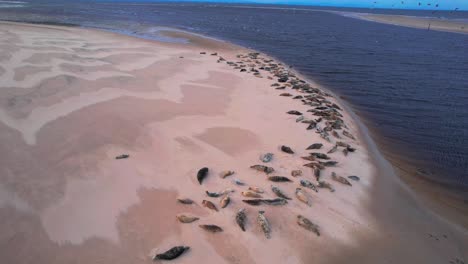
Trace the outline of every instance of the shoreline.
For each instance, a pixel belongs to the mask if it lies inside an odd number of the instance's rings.
[[[369,151],[369,155],[372,160],[373,155],[371,154],[377,154],[376,156],[381,158],[381,154],[379,150],[376,147],[369,134],[366,134],[367,129],[364,125],[356,115],[345,102],[338,97],[337,96],[333,96],[334,100],[336,100],[339,104],[345,108],[345,112],[351,116],[351,122],[355,123],[350,125],[354,126],[356,125],[359,127],[358,132],[361,135],[358,137],[364,140],[358,140],[365,143],[367,142],[366,146],[368,144],[370,145],[365,147],[367,150],[363,152],[365,152]],[[388,183],[389,184],[394,185],[394,181],[399,179],[397,175],[391,175],[395,173],[393,173],[393,167],[389,173],[386,169],[383,171],[387,171],[387,173],[385,180],[385,185],[384,183],[385,189],[386,189]],[[205,136],[201,138],[205,141],[213,142],[211,143],[215,145],[216,146],[224,146],[225,143],[211,140],[215,140],[211,137],[206,135]],[[226,44],[227,43],[223,43],[222,47],[228,45],[228,47],[223,47],[229,49],[232,47],[235,47],[232,49],[236,50],[249,51],[253,51],[250,49],[246,49],[230,43]],[[391,200],[385,200],[389,198],[387,196],[386,199],[380,198],[379,198],[381,202],[385,202],[386,203],[388,207],[389,201],[395,202],[394,201],[393,199],[397,199],[391,192],[391,190],[386,190],[386,191],[390,196]],[[195,41],[198,49],[202,46],[207,47],[204,45],[208,44],[202,39],[201,35],[197,37],[201,39],[199,39]],[[169,44],[165,43],[163,44],[159,43],[158,45],[170,47],[187,47],[183,45],[185,44]],[[376,179],[380,179],[383,177],[376,177],[376,175],[372,176],[372,186],[376,185],[375,181],[379,181]],[[386,166],[382,166],[388,168],[388,162],[384,159],[379,162],[384,162],[382,163]],[[341,263],[337,260],[342,257],[344,257],[339,254],[334,256],[334,258],[336,258],[337,263]],[[309,81],[311,81],[297,73],[296,75],[301,79],[305,80]],[[266,92],[259,87],[260,91],[254,91],[257,92],[261,92],[256,96],[261,96],[261,94]],[[217,49],[221,49],[221,46],[217,45],[215,42],[211,48],[216,47]],[[383,223],[379,223],[376,225],[391,225],[391,223],[387,223],[381,222]],[[418,240],[420,238],[412,237],[407,243],[409,243],[409,241],[415,241],[414,239]],[[264,98],[271,98],[267,100],[273,100],[274,98],[269,94],[267,95],[269,96]],[[278,60],[277,60],[270,56],[265,56],[268,58],[273,58],[275,62],[277,62],[282,63]],[[378,163],[377,161],[377,165],[373,165],[378,172],[379,169]],[[362,230],[354,230],[356,231],[362,235],[366,233],[367,232],[362,233]],[[351,249],[348,253],[350,254],[350,257],[353,257],[354,251],[353,253]],[[324,92],[329,92],[329,90],[322,87],[319,88],[326,91]],[[385,208],[381,208],[379,209],[378,210],[378,214],[382,214],[381,210]],[[410,192],[409,194],[411,194],[410,196],[411,196],[415,195],[411,193],[411,190],[404,190]],[[432,223],[433,219],[428,219],[430,220],[425,220],[423,221],[428,221]],[[466,244],[462,244],[461,248],[467,247],[466,246]],[[403,187],[401,186],[395,185],[397,189]],[[232,153],[235,153],[240,150],[233,150],[235,149],[229,151],[235,151]],[[402,250],[403,246],[398,246],[399,248],[397,249]],[[121,36],[123,35],[116,33],[109,33],[111,34],[115,34]],[[240,136],[237,132],[232,135]],[[368,201],[364,203],[367,203],[372,204],[372,201]],[[421,210],[422,214],[426,214],[427,213],[423,211],[425,210]],[[410,257],[413,259],[418,259],[419,255],[418,257]],[[276,98],[277,103],[282,102]],[[207,86],[212,86],[215,85],[211,83]],[[102,33],[102,31],[98,31],[96,34]],[[370,151],[375,147],[374,151],[378,152],[374,152]],[[403,216],[401,216],[403,220],[407,219]],[[154,41],[150,41],[146,40],[149,44],[150,43]],[[376,192],[378,190],[372,190],[372,192]],[[375,199],[379,197],[380,196],[377,196],[372,199]],[[370,258],[368,263],[372,263]],[[134,37],[130,37],[126,36],[126,38],[132,38]],[[434,224],[435,226],[439,226],[439,224]],[[250,138],[250,136],[246,136],[246,138]],[[193,145],[192,141],[189,145]],[[190,257],[187,261],[191,261]],[[438,260],[434,259],[434,263]],[[210,56],[210,53],[205,56]],[[238,97],[239,100],[243,97]],[[344,208],[339,209],[344,211]],[[315,82],[312,82],[314,85],[315,87]],[[407,228],[411,230],[410,226]],[[222,132],[226,134],[226,131]],[[387,165],[385,165],[385,162],[387,162]],[[374,187],[368,187],[372,189]],[[410,198],[414,200],[414,197]],[[379,217],[379,221],[382,220]],[[354,246],[350,247],[354,249]],[[182,139],[184,137],[181,137],[181,141]],[[189,144],[185,141],[186,143],[184,144]],[[370,148],[371,150],[370,150],[366,148]],[[220,249],[218,249],[222,251],[224,250]],[[461,256],[459,257],[463,257],[465,256]],[[333,256],[331,259],[333,260]],[[118,36],[115,37],[119,38]],[[257,154],[253,155],[256,156]],[[444,228],[441,229],[445,229],[445,226]],[[228,147],[231,148],[231,147],[232,146]],[[390,177],[386,177],[388,176],[390,176]],[[403,201],[405,201],[404,198]],[[395,228],[394,225],[393,228]],[[192,51],[193,53],[193,48]],[[195,55],[190,55],[193,56]],[[216,66],[211,66],[214,67]],[[235,88],[238,89],[240,88]],[[290,105],[292,104],[287,104]],[[256,161],[251,161],[254,162]],[[367,197],[370,198],[372,197]],[[358,201],[360,200],[359,198]],[[386,208],[385,211],[387,210]],[[414,219],[416,218],[411,218]],[[395,239],[397,238],[392,238]]]
[[[442,19],[435,17],[422,17],[402,15],[375,14],[367,13],[348,12],[336,11],[330,11],[330,12],[347,17],[358,19],[371,22],[386,24],[390,25],[407,27],[412,28],[454,33],[463,34],[468,34],[468,22],[464,21],[459,21],[447,19]]]

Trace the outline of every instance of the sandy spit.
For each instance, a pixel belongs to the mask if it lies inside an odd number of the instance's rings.
[[[191,40],[189,44],[167,44],[87,29],[8,23],[0,23],[0,222],[0,256],[3,263],[151,263],[150,253],[164,251],[176,245],[191,246],[190,250],[173,262],[178,263],[428,263],[447,263],[466,260],[468,250],[466,230],[457,229],[427,212],[393,175],[393,169],[381,158],[360,124],[349,111],[341,111],[348,132],[355,136],[355,141],[341,134],[342,140],[357,149],[346,156],[340,151],[328,155],[339,165],[322,170],[322,179],[333,184],[336,191],[304,189],[311,202],[310,207],[295,198],[294,192],[302,178],[316,183],[312,170],[302,165],[308,162],[300,158],[314,152],[305,149],[313,143],[322,143],[324,148],[315,152],[325,153],[334,146],[336,139],[327,142],[305,124],[295,121],[298,116],[285,114],[291,110],[301,111],[306,119],[316,118],[301,101],[279,94],[306,95],[288,87],[280,91],[271,86],[277,79],[264,70],[256,77],[247,65],[245,73],[225,61],[246,65],[257,62],[245,55],[251,50],[187,34],[173,33]],[[275,198],[270,188],[272,184],[279,187],[292,198],[285,206],[251,206],[242,202],[241,192],[253,185],[264,189],[266,198]],[[271,183],[264,174],[248,167],[262,163],[258,157],[268,152],[274,153],[273,160],[265,165],[275,168],[274,174],[291,178],[293,183]],[[204,191],[217,192],[229,188],[234,189],[230,204],[224,209],[219,208],[220,198],[209,198]],[[320,227],[320,237],[296,224],[297,214],[304,215]],[[271,239],[266,239],[256,221],[259,210],[264,210],[271,226]],[[331,172],[341,176],[357,175],[361,180],[348,186],[332,180]],[[242,232],[235,222],[235,214],[241,208],[247,208],[246,232]],[[185,225],[176,220],[177,213],[200,217],[197,222]],[[207,233],[199,224],[216,224],[224,229],[222,233]],[[196,179],[197,170],[208,166],[209,173],[201,186]],[[209,200],[218,206],[219,213],[202,207],[202,200]],[[175,200],[182,196],[196,201],[193,205],[182,205]],[[222,170],[234,170],[235,174],[224,179],[218,176]],[[288,154],[280,150],[281,145],[288,145],[296,153]],[[302,170],[302,176],[292,177],[291,170]],[[234,185],[233,178],[245,182],[245,186]],[[128,159],[114,159],[120,154],[130,154]],[[332,103],[342,104],[332,97],[325,97]],[[262,55],[260,61],[270,60]]]

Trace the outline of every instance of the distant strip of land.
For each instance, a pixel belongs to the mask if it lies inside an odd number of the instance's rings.
[[[343,12],[338,12],[342,15],[355,18],[376,22],[395,25],[423,29],[441,31],[459,33],[468,34],[468,21],[461,20],[447,19],[435,17],[419,17],[413,16],[395,15],[375,14],[365,13]]]

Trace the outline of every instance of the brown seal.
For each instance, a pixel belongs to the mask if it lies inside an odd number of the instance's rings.
[[[188,198],[177,198],[177,200],[179,203],[186,204],[193,204],[194,202],[194,201]]]
[[[187,216],[189,215],[179,214],[181,215],[177,215],[176,218],[182,223],[191,223],[195,221],[199,220],[199,218],[194,216]]]
[[[223,171],[220,173],[220,177],[222,178],[225,178],[234,174],[236,172],[229,170],[225,170],[227,171]]]
[[[212,210],[218,211],[218,209],[216,207],[211,201],[203,200],[202,203],[202,205]]]
[[[302,176],[302,170],[292,170],[291,172],[291,176],[295,177]]]
[[[298,199],[309,206],[311,206],[310,202],[307,195],[306,194],[301,188],[296,188],[295,194]]]
[[[223,208],[228,207],[226,206],[230,203],[230,199],[229,195],[225,195],[222,199],[220,203],[221,207]]]
[[[242,195],[246,197],[257,198],[262,198],[262,196],[260,194],[253,191],[244,191],[240,193],[242,194]]]
[[[199,227],[205,230],[213,233],[222,232],[223,230],[222,228],[216,225],[212,225],[211,224],[207,225],[199,225]]]

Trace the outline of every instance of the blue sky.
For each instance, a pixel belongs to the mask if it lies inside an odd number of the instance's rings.
[[[302,4],[334,6],[359,7],[368,7],[391,8],[416,9],[439,9],[452,10],[458,7],[460,9],[468,10],[468,0],[254,0],[254,2],[261,3],[267,3],[296,4]]]

